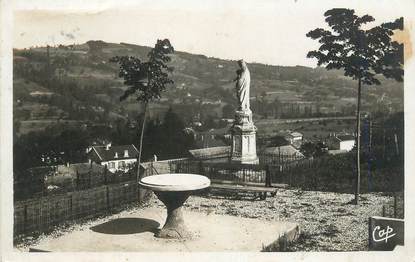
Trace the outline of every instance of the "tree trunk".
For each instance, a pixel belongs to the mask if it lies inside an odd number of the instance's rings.
[[[358,205],[359,203],[360,183],[360,135],[361,131],[360,124],[360,115],[361,95],[361,79],[359,76],[358,83],[358,97],[357,101],[356,132],[356,176],[355,195],[354,204]]]
[[[141,162],[142,148],[143,140],[145,125],[146,118],[147,112],[147,107],[148,103],[146,102],[144,105],[144,114],[142,124],[142,126],[140,138],[139,153],[138,157],[137,174],[137,182],[141,181],[140,180],[140,166]]]

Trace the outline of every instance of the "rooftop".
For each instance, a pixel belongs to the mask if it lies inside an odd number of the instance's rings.
[[[189,150],[190,153],[194,158],[201,159],[221,157],[228,157],[230,154],[231,147],[229,146],[220,146],[216,147],[212,147],[200,149]]]
[[[354,142],[355,138],[353,135],[352,135],[338,135],[337,137],[340,141],[344,141],[353,140]]]
[[[137,158],[138,154],[138,150],[135,146],[131,144],[132,145],[106,146],[92,146],[92,152],[93,150],[97,154],[101,161],[117,160],[128,159],[132,159]],[[124,155],[125,152],[128,152],[127,156]]]
[[[229,134],[230,132],[231,125],[227,125],[226,127],[218,128],[213,128],[206,131],[200,132],[198,133],[202,134],[217,135],[222,135]]]
[[[303,157],[304,155],[298,150],[291,145],[286,145],[284,146],[274,147],[270,147],[266,148],[264,152],[268,154],[275,154],[289,156],[298,156]]]
[[[289,134],[288,135],[288,136],[297,137],[301,137],[304,135],[298,132],[293,132]]]

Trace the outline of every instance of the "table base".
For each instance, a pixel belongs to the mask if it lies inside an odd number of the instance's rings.
[[[167,209],[167,216],[166,221],[163,227],[160,231],[156,233],[156,237],[165,238],[183,239],[187,238],[191,238],[193,235],[187,228],[184,223],[182,211],[182,206],[189,196],[191,192],[187,191],[171,192],[155,191],[156,196],[164,203]]]

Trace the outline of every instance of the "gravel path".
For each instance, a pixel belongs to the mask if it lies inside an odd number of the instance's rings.
[[[357,207],[349,202],[355,197],[350,194],[342,194],[326,192],[304,191],[293,189],[280,189],[275,197],[269,197],[264,201],[256,200],[252,202],[252,196],[236,199],[213,196],[208,197],[192,196],[185,204],[185,208],[202,212],[214,212],[214,213],[269,220],[280,220],[297,222],[300,226],[302,233],[298,241],[290,246],[289,251],[355,251],[368,250],[368,217],[381,214],[382,205],[388,202],[391,198],[377,193],[365,194],[361,195],[361,204]],[[154,204],[160,204],[157,199],[152,199]]]

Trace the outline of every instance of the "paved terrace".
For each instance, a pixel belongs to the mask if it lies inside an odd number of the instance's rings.
[[[48,236],[41,237],[37,240],[31,240],[32,244],[26,243],[17,246],[16,250],[27,251],[29,247],[55,251],[189,251],[261,251],[264,246],[273,242],[284,232],[291,229],[298,224],[302,233],[297,241],[288,247],[290,251],[359,251],[368,250],[368,220],[370,216],[381,215],[383,205],[392,199],[379,193],[362,194],[362,204],[357,207],[349,203],[353,198],[353,194],[343,194],[326,192],[306,191],[295,189],[280,189],[274,197],[269,197],[264,201],[253,201],[248,198],[237,198],[214,196],[191,196],[184,206],[186,225],[196,232],[197,238],[192,241],[184,242],[153,238],[154,231],[163,224],[166,214],[164,206],[154,195],[144,208],[132,207],[117,214],[75,225],[65,230],[59,230]]]
[[[90,223],[57,238],[45,238],[32,248],[48,251],[70,251],[74,252],[81,251],[91,252],[98,251],[118,251],[122,252],[131,251],[153,251],[160,252],[167,251],[176,252],[199,251],[253,251],[272,250],[278,246],[279,237],[285,234],[292,238],[298,236],[298,227],[295,223],[276,221],[265,221],[257,219],[243,218],[233,216],[211,214],[189,211],[184,212],[185,223],[195,234],[194,238],[186,241],[182,240],[164,239],[154,237],[155,232],[164,222],[166,218],[166,210],[161,207],[151,207],[128,212],[123,212],[118,215]]]

